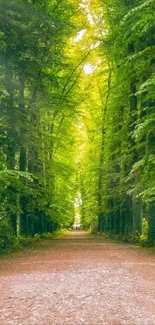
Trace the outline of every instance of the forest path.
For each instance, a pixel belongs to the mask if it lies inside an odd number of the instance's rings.
[[[26,252],[21,252],[1,260],[0,265],[0,325],[94,325],[155,325],[155,256],[146,253],[145,250],[133,248],[129,245],[111,242],[95,236],[82,232],[77,231],[69,234],[66,238],[48,241],[41,248],[37,247]]]

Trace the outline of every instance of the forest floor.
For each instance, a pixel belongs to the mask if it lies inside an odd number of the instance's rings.
[[[155,256],[147,253],[145,249],[132,247],[131,245],[112,242],[101,237],[78,231],[71,233],[64,238],[44,241],[41,245],[29,250],[12,254],[4,258],[0,262],[0,325],[155,325]]]

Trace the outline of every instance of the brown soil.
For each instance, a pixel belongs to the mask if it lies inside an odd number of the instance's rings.
[[[155,256],[148,254],[140,248],[136,249],[129,245],[111,242],[105,240],[100,237],[91,236],[84,232],[72,232],[72,233],[63,239],[46,241],[46,244],[23,253],[17,253],[8,258],[1,260],[0,265],[0,325],[155,325]]]

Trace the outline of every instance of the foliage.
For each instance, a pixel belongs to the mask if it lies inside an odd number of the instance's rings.
[[[155,146],[154,115],[155,101],[154,83],[155,79],[155,59],[154,55],[155,41],[154,1],[147,0],[111,1],[75,1],[69,0],[57,1],[9,0],[0,0],[0,71],[1,75],[0,98],[0,197],[1,246],[10,246],[12,238],[29,237],[52,232],[61,227],[71,227],[74,221],[75,211],[74,204],[77,193],[81,192],[82,204],[80,209],[83,226],[97,228],[98,232],[104,232],[124,238],[147,240],[151,246],[155,244]],[[144,232],[144,219],[148,224],[148,233]]]
[[[154,57],[155,35],[155,25],[153,15],[154,9],[154,1],[126,1],[104,2],[98,1],[91,1],[84,6],[85,10],[91,14],[88,19],[93,29],[93,36],[98,35],[99,44],[95,51],[96,64],[95,79],[98,80],[99,89],[94,87],[94,79],[89,88],[89,95],[90,101],[89,108],[86,100],[82,106],[82,115],[87,114],[87,152],[82,167],[81,189],[83,196],[84,223],[95,224],[98,216],[98,231],[124,237],[129,237],[137,239],[137,233],[140,241],[149,241],[150,245],[154,245],[155,233],[154,190],[155,192],[154,167],[155,154],[154,145],[154,107],[155,103],[154,90]],[[92,110],[97,117],[97,124],[91,122]],[[148,226],[147,235],[144,230],[143,220],[147,220]],[[95,156],[91,155],[94,147]],[[92,97],[96,98],[93,104]],[[101,93],[101,101],[98,97]],[[83,108],[85,104],[84,114]]]
[[[12,229],[8,219],[6,218],[4,219],[0,219],[0,253],[7,250],[17,249],[18,247],[18,241],[17,237],[15,237],[12,231]]]
[[[76,188],[74,168],[74,144],[69,139],[72,133],[72,129],[76,113],[70,90],[73,81],[70,77],[70,65],[65,54],[65,47],[68,41],[76,32],[73,16],[78,15],[77,4],[70,1],[59,2],[55,1],[29,1],[17,0],[13,2],[0,0],[0,15],[1,21],[0,44],[0,67],[1,75],[0,98],[0,142],[1,146],[0,159],[0,194],[1,214],[0,218],[1,226],[1,246],[11,245],[11,240],[25,236],[30,237],[42,233],[55,231],[60,225],[69,226],[73,223],[74,213],[74,199]],[[70,82],[65,81],[70,78]]]

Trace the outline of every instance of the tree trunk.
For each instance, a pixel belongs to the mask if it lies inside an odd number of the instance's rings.
[[[155,203],[154,201],[150,203],[149,208],[149,216],[148,223],[149,227],[148,236],[150,246],[155,246]]]
[[[21,126],[20,131],[20,147],[19,166],[19,170],[23,172],[25,172],[27,168],[27,161],[26,142],[26,133],[25,124],[27,124],[25,109],[24,102],[24,82],[22,76],[19,76],[19,81],[20,85],[19,92],[19,99],[20,119]],[[22,235],[27,235],[28,233],[28,228],[27,230],[28,225],[27,216],[27,200],[26,195],[24,192],[26,188],[26,180],[22,177],[21,176],[21,181],[23,189],[22,194],[20,198],[20,204],[22,212],[21,212],[19,220],[19,234]]]
[[[101,232],[103,231],[104,215],[103,211],[102,210],[102,191],[103,173],[104,154],[104,150],[105,132],[105,123],[107,108],[110,94],[111,78],[111,70],[109,66],[108,83],[108,87],[107,94],[106,98],[105,107],[103,111],[102,121],[101,140],[101,147],[100,156],[99,169],[98,188],[98,231]]]
[[[9,54],[10,53],[6,52],[5,69],[5,87],[8,93],[7,104],[7,117],[6,115],[8,127],[7,128],[7,155],[6,159],[7,169],[10,170],[15,170],[15,158],[17,143],[18,142],[16,129],[15,124],[15,117],[14,96],[14,88],[12,80],[13,79],[12,72],[12,68],[9,64]],[[16,206],[17,204],[17,193],[16,188],[10,185],[7,190],[7,212],[10,217],[10,221],[11,223],[12,229],[15,235],[17,235],[17,214],[10,209],[10,205]]]

